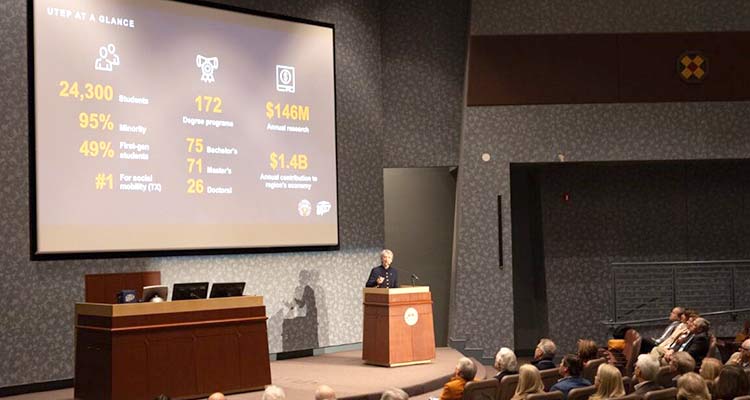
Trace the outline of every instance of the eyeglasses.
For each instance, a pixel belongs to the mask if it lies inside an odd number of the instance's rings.
[[[740,347],[741,352],[742,351],[745,351],[750,352],[750,348],[742,347]]]

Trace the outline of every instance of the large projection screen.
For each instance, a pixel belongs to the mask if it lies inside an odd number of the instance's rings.
[[[334,26],[281,18],[188,2],[165,0],[34,0],[30,5],[31,16],[30,83],[32,256],[118,253],[206,251],[257,251],[280,248],[336,248],[338,237],[334,56]]]

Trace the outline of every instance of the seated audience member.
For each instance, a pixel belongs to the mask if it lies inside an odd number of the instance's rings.
[[[748,382],[748,378],[743,368],[736,365],[725,365],[722,369],[715,383],[715,393],[714,400],[731,400],[737,397],[747,395],[750,385]]]
[[[212,394],[207,400],[226,400],[226,399],[223,393],[219,392],[216,392]]]
[[[568,392],[575,388],[591,386],[591,382],[586,379],[581,377],[583,366],[580,358],[576,355],[569,354],[564,356],[559,367],[559,373],[562,378],[558,380],[555,384],[550,387],[549,391],[559,391],[563,393],[563,399],[567,399]]]
[[[738,352],[733,353],[729,360],[728,359],[727,364],[734,364],[739,366],[743,368],[750,368],[750,339],[746,339],[741,345]]]
[[[469,358],[463,357],[458,360],[453,377],[450,381],[445,384],[440,397],[441,400],[462,400],[464,389],[466,384],[474,380],[477,369],[473,362]]]
[[[706,357],[708,358],[704,358],[699,371],[700,376],[705,380],[708,387],[710,393],[715,397],[715,381],[719,374],[723,366],[720,360],[710,357]]]
[[[622,376],[619,370],[611,364],[602,364],[598,368],[594,384],[598,390],[594,394],[589,397],[589,400],[606,400],[612,398],[623,396],[626,394],[623,384]]]
[[[667,351],[666,358],[670,361],[672,353],[684,351],[689,353],[693,358],[698,366],[707,355],[709,346],[709,340],[708,331],[710,327],[710,323],[705,319],[699,317],[688,323],[689,334],[684,340],[680,339]]]
[[[681,375],[677,382],[677,390],[676,400],[711,400],[711,395],[710,395],[706,384],[703,378],[694,372],[689,372]]]
[[[663,387],[656,382],[655,383],[660,367],[659,362],[650,355],[644,354],[639,355],[635,366],[634,375],[634,381],[638,383],[635,385],[633,394],[636,394],[642,397],[648,392],[663,389]]]
[[[648,353],[655,347],[667,340],[672,334],[682,323],[681,318],[685,311],[683,307],[676,307],[671,310],[669,318],[670,323],[658,338],[643,338],[642,344],[641,353]]]
[[[706,357],[703,361],[700,368],[699,373],[706,381],[713,381],[718,377],[723,365],[720,360],[710,357]]]
[[[260,400],[282,400],[286,398],[283,389],[275,385],[268,385],[265,389],[263,394]]]
[[[681,375],[685,374],[689,372],[694,372],[696,365],[695,361],[691,355],[686,352],[683,351],[672,354],[669,365],[670,367],[670,371],[676,374],[673,378],[673,386],[676,386],[677,381]]]
[[[531,364],[541,371],[542,370],[553,369],[557,367],[553,361],[556,350],[556,344],[551,340],[546,338],[542,338],[535,349],[534,358]]]
[[[334,390],[330,387],[326,385],[321,385],[316,389],[315,396],[315,400],[336,400],[336,396]]]
[[[689,323],[693,320],[698,317],[697,311],[692,310],[686,310],[680,318],[681,324],[677,326],[669,337],[657,345],[664,350],[668,349],[674,345],[676,341],[687,336],[689,334],[688,327]]]
[[[387,390],[381,395],[380,400],[408,400],[409,398],[408,394],[404,390],[397,388],[392,388]]]
[[[501,381],[503,377],[509,375],[518,374],[517,358],[514,352],[510,349],[506,347],[502,347],[497,353],[495,359],[494,367],[499,371],[494,377],[499,381]]]
[[[598,348],[596,344],[593,340],[583,339],[579,339],[577,344],[578,349],[577,354],[581,361],[584,366],[591,360],[596,359],[598,355]]]
[[[519,378],[515,393],[511,400],[525,400],[528,394],[543,393],[544,389],[544,386],[541,379],[541,374],[537,368],[530,364],[524,364],[519,369]]]

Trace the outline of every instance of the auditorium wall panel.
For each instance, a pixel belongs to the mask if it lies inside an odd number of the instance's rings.
[[[469,7],[469,1],[425,1],[381,0],[380,5],[382,18],[383,106],[384,142],[383,167],[408,167],[453,166],[458,165],[458,151],[462,117],[464,73],[467,43]]]
[[[611,263],[618,262],[736,259],[743,258],[747,248],[738,239],[742,233],[737,217],[747,212],[741,198],[750,193],[744,177],[750,170],[750,163],[702,161],[689,163],[657,163],[549,165],[542,170],[540,180],[543,214],[545,261],[550,312],[550,336],[557,338],[564,349],[572,349],[577,337],[590,337],[602,343],[606,331],[598,321],[613,318],[613,281]],[[649,303],[657,294],[650,286],[672,286],[671,275],[664,281],[649,273],[649,267],[639,267],[634,273],[642,282],[643,293],[632,293],[636,305],[643,304],[649,309],[658,305]],[[730,286],[719,284],[729,276],[722,275],[700,290],[707,294],[716,291],[730,292]],[[733,336],[737,324],[716,324],[720,334]],[[570,202],[561,201],[561,193],[569,193]]]
[[[468,340],[467,347],[482,348],[486,357],[493,356],[500,346],[513,346],[513,306],[509,163],[556,162],[560,153],[569,161],[612,161],[750,158],[750,144],[744,127],[750,117],[750,105],[746,102],[712,102],[706,103],[604,104],[465,107],[459,161],[456,270],[454,297],[455,317],[451,323],[451,338]],[[655,2],[639,0],[563,2],[554,0],[537,0],[521,2],[498,2],[490,0],[472,0],[470,35],[582,33],[674,32],[750,30],[750,4],[739,0],[729,0],[718,7],[710,0],[691,1],[689,8],[676,1]],[[572,318],[581,311],[575,307],[549,311],[550,336],[570,334],[602,337],[606,331],[602,325],[590,324],[587,329],[572,331],[552,327]],[[498,195],[502,195],[504,203],[502,218],[503,268],[497,268],[498,223],[496,201]],[[665,247],[669,242],[665,240],[645,244],[634,238],[635,243],[626,243],[619,251],[634,254],[639,245]],[[606,319],[605,308],[586,310],[586,319]],[[492,159],[485,163],[481,158],[482,153],[489,153]],[[564,300],[548,295],[548,304]],[[582,273],[598,271],[592,267],[584,267]],[[585,232],[574,232],[579,237],[591,236]],[[569,271],[579,273],[571,261]],[[593,250],[582,244],[583,253]]]

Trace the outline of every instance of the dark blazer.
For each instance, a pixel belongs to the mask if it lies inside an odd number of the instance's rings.
[[[570,376],[558,380],[555,384],[550,387],[549,392],[558,391],[563,392],[563,399],[567,399],[568,394],[571,389],[577,388],[591,386],[591,382],[586,379],[579,376],[577,377]]]
[[[372,269],[367,282],[366,283],[366,287],[394,288],[398,288],[398,276],[397,271],[392,266],[387,269],[381,265]],[[377,277],[384,277],[385,279],[383,283],[379,285],[377,283]]]
[[[648,381],[643,385],[634,390],[635,391],[631,394],[636,394],[642,397],[644,397],[646,393],[651,391],[664,389],[663,388],[663,387],[657,383],[653,381]]]
[[[497,373],[494,377],[495,378],[499,381],[501,381],[503,377],[507,376],[512,375],[518,374],[518,371],[512,371],[504,370],[502,371]]]
[[[703,333],[693,334],[680,348],[679,350],[688,352],[694,359],[697,366],[701,365],[703,358],[705,358],[708,352],[709,346],[709,340],[708,336],[706,332],[701,332]]]
[[[558,368],[555,364],[552,359],[547,358],[543,358],[541,359],[532,361],[531,364],[541,371],[544,370]]]

